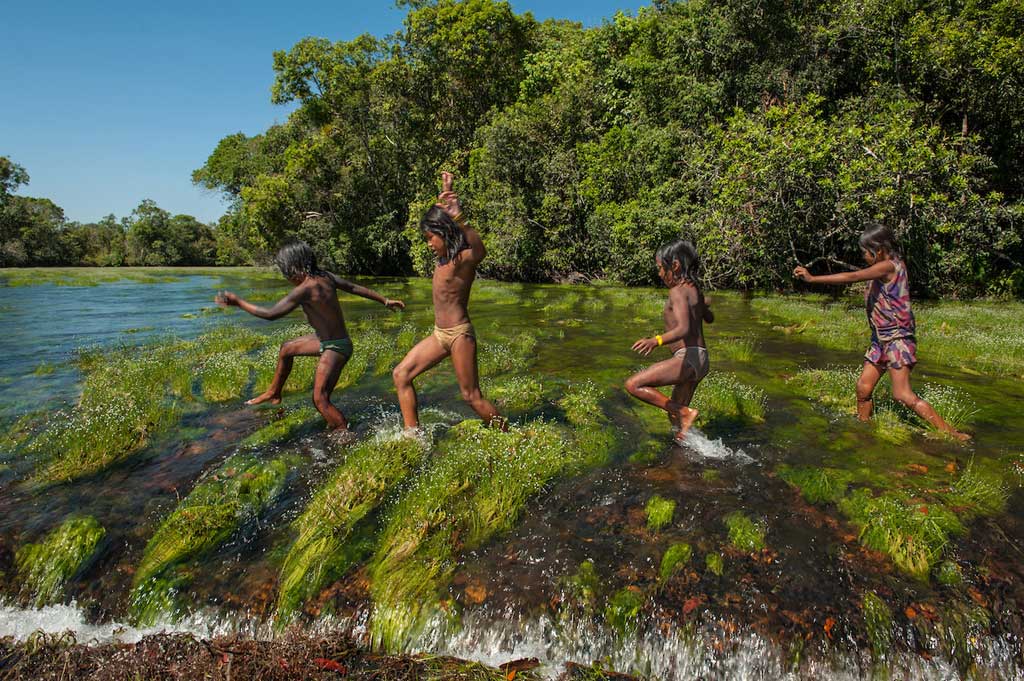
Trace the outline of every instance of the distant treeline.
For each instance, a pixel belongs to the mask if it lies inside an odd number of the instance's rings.
[[[488,241],[487,275],[510,279],[546,281],[574,273],[635,283],[654,282],[653,249],[667,239],[686,234],[700,245],[709,284],[741,288],[790,286],[793,265],[813,261],[815,272],[861,263],[856,237],[868,221],[882,221],[898,230],[919,293],[958,295],[1024,293],[1024,8],[1020,0],[657,0],[634,17],[621,14],[593,29],[565,21],[538,21],[494,0],[399,0],[408,10],[402,31],[382,38],[365,35],[345,43],[310,37],[274,56],[273,102],[300,104],[288,121],[252,138],[238,133],[224,138],[192,179],[234,201],[219,227],[252,257],[263,257],[288,236],[304,238],[341,271],[399,274],[423,269],[426,260],[415,225],[423,208],[437,192],[439,167],[454,170],[470,216]]]
[[[19,196],[12,193],[20,186],[28,183],[29,176],[25,169],[5,157],[0,157],[0,267],[35,266],[117,266],[128,265],[161,266],[218,264],[218,251],[229,253],[232,247],[217,243],[217,235],[211,227],[188,215],[173,215],[146,199],[128,217],[118,220],[112,214],[95,223],[82,223],[66,220],[62,209],[49,199]],[[234,264],[245,259],[242,253],[219,264]]]

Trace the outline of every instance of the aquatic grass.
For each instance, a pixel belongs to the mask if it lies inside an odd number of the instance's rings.
[[[728,530],[729,543],[738,550],[745,553],[754,553],[765,548],[765,540],[766,528],[763,522],[755,522],[740,511],[735,511],[722,518]]]
[[[505,412],[520,413],[527,412],[537,409],[543,402],[543,387],[539,381],[527,376],[511,376],[485,384],[484,393],[491,399]]]
[[[955,429],[960,430],[970,425],[978,411],[975,403],[965,391],[955,387],[930,383],[923,383],[915,388],[921,398],[927,401],[946,422]],[[932,424],[925,421],[905,407],[908,419],[912,419],[922,428],[937,432]]]
[[[591,607],[595,603],[597,596],[600,592],[602,583],[592,560],[584,560],[575,573],[563,578],[560,582],[565,591],[575,600],[586,607]]]
[[[737,362],[753,362],[755,355],[756,341],[752,335],[744,335],[746,336],[728,337],[716,337],[712,339],[712,349],[716,356],[719,355],[730,361]]]
[[[360,443],[349,452],[344,461],[319,489],[293,525],[298,534],[281,567],[278,590],[277,609],[279,621],[286,622],[302,605],[348,567],[353,553],[345,553],[355,526],[381,505],[389,494],[395,493],[398,485],[420,466],[428,453],[425,443],[416,438],[379,436]]]
[[[590,380],[571,385],[557,402],[563,411],[566,421],[571,426],[575,452],[582,455],[578,463],[579,468],[594,468],[606,464],[617,444],[617,434],[600,405],[603,392]]]
[[[576,472],[593,461],[594,454],[571,445],[564,431],[553,424],[533,420],[506,432],[486,428],[478,421],[467,421],[454,426],[440,443],[434,462],[390,512],[370,569],[375,613],[370,627],[374,645],[397,650],[407,646],[411,636],[436,610],[441,588],[449,581],[455,566],[455,552],[477,548],[496,534],[511,529],[532,497],[541,492],[552,479]]]
[[[66,583],[87,568],[95,557],[100,544],[106,533],[105,529],[92,517],[70,517],[38,543],[24,545],[16,552],[15,561],[16,570],[21,583],[21,591],[38,608],[48,604],[60,602]]]
[[[647,520],[647,527],[649,531],[656,533],[672,522],[673,517],[676,504],[675,500],[668,500],[658,495],[654,495],[648,501],[645,506],[645,513]]]
[[[291,439],[298,433],[320,422],[321,417],[313,407],[303,407],[289,412],[282,416],[273,420],[245,438],[239,446],[258,448],[274,443]]]
[[[299,356],[293,358],[292,369],[282,389],[282,394],[311,391],[314,383],[315,374],[319,358],[315,356]],[[270,386],[277,366],[279,351],[277,346],[266,347],[254,357],[255,374],[254,393],[261,394]]]
[[[699,384],[690,405],[699,410],[698,424],[710,424],[721,421],[743,424],[764,422],[767,402],[767,395],[763,389],[743,383],[733,374],[726,372],[713,372]]]
[[[240,398],[249,384],[252,367],[252,360],[240,351],[234,350],[220,352],[208,356],[199,368],[198,372],[202,396],[208,402],[224,402]]]
[[[501,343],[485,343],[478,346],[478,357],[479,373],[481,377],[492,377],[502,374],[524,372],[528,365],[528,358],[519,352],[515,346]]]
[[[266,461],[244,454],[236,454],[229,458],[214,472],[198,483],[190,493],[162,522],[147,544],[133,580],[133,602],[141,604],[154,579],[166,575],[177,566],[200,557],[215,549],[271,504],[283,490],[289,471],[299,462],[295,456],[285,456]]]
[[[994,472],[982,470],[972,459],[964,469],[962,474],[953,484],[949,492],[944,495],[944,501],[953,508],[963,507],[963,516],[987,515],[994,515],[1005,510],[1009,495],[1009,488],[1000,475]]]
[[[870,334],[862,303],[856,304],[851,300],[835,301],[829,297],[817,295],[797,296],[772,296],[756,297],[751,300],[751,307],[760,318],[778,332],[807,339],[823,347],[835,350],[854,351],[865,348],[870,340]]]
[[[562,409],[568,422],[576,426],[590,425],[604,420],[605,416],[600,404],[603,394],[593,381],[588,380],[573,385],[557,402],[558,406]]]
[[[859,529],[859,540],[866,547],[887,554],[901,571],[921,581],[927,581],[931,567],[939,558],[951,535],[960,535],[965,530],[957,515],[939,503],[921,503],[911,502],[896,493],[887,493],[875,497],[868,489],[858,489],[839,502],[839,508]]]
[[[873,658],[877,660],[884,659],[888,654],[892,644],[893,636],[893,618],[892,613],[886,602],[872,590],[864,594],[861,605],[868,641]]]
[[[844,497],[848,486],[855,476],[850,472],[832,468],[805,466],[796,467],[787,465],[782,465],[775,471],[782,480],[799,489],[804,498],[810,503],[815,504],[833,503]]]
[[[689,562],[692,556],[692,547],[687,543],[673,543],[665,552],[662,557],[659,567],[659,577],[662,583],[667,582],[675,574],[684,568]]]

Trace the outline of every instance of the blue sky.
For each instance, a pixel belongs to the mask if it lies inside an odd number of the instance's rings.
[[[202,165],[221,137],[239,131],[252,136],[287,117],[289,109],[269,104],[273,50],[287,49],[309,34],[344,41],[366,32],[381,36],[399,29],[405,13],[389,0],[289,3],[258,0],[213,2],[61,2],[33,0],[5,3],[0,30],[0,152],[28,170],[32,182],[18,194],[46,197],[63,207],[69,220],[94,221],[111,212],[122,218],[147,197],[173,213],[185,213],[213,222],[225,211],[220,197],[191,185],[191,171]],[[538,19],[558,16],[594,26],[620,9],[631,13],[648,2],[629,0],[511,0],[515,12],[531,11]]]

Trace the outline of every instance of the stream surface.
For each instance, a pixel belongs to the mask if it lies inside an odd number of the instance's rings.
[[[462,626],[440,619],[420,633],[413,648],[495,663],[536,656],[556,673],[563,662],[572,661],[663,678],[867,678],[886,668],[898,678],[1022,678],[1018,607],[1024,604],[1024,495],[1015,487],[1003,511],[974,520],[945,554],[968,570],[968,585],[956,592],[905,576],[883,555],[860,547],[856,530],[831,506],[809,504],[776,474],[780,466],[858,465],[896,483],[910,475],[906,463],[962,469],[972,461],[996,461],[1024,450],[1024,388],[1018,378],[979,375],[948,366],[923,347],[914,381],[958,387],[974,402],[973,442],[967,447],[915,433],[905,444],[886,443],[853,418],[832,416],[786,380],[801,369],[860,365],[860,353],[834,351],[777,330],[741,294],[711,294],[717,321],[705,327],[712,372],[727,372],[766,395],[764,420],[710,419],[680,447],[672,445],[665,415],[632,399],[621,387],[626,377],[651,361],[629,351],[634,340],[659,331],[658,289],[641,290],[645,305],[617,302],[610,287],[503,284],[478,280],[470,308],[481,346],[488,344],[487,329],[534,332],[540,338],[528,372],[553,391],[591,380],[606,394],[601,405],[615,426],[619,441],[612,464],[549,484],[510,531],[461,556],[448,591]],[[316,430],[265,452],[297,452],[305,463],[290,476],[285,491],[259,519],[189,567],[188,613],[154,627],[132,628],[127,606],[133,571],[152,532],[200,478],[237,450],[239,441],[266,422],[275,409],[245,407],[241,401],[259,391],[252,386],[238,402],[192,404],[175,427],[154,437],[141,451],[100,474],[40,490],[22,482],[34,464],[0,452],[0,634],[24,638],[35,629],[78,631],[82,640],[129,640],[160,629],[270,636],[277,575],[291,537],[290,523],[345,454]],[[0,424],[33,412],[66,408],[77,400],[82,377],[74,362],[76,350],[192,338],[220,324],[241,324],[267,333],[303,321],[300,312],[273,323],[214,307],[213,294],[223,287],[266,304],[287,292],[287,282],[272,276],[234,272],[226,276],[182,276],[160,283],[116,282],[93,286],[0,286]],[[65,588],[65,602],[35,609],[20,596],[12,565],[17,547],[43,537],[71,513],[91,515],[107,530],[99,556]],[[992,627],[972,634],[964,658],[922,653],[921,614],[960,598],[990,611]],[[630,586],[644,591],[647,600],[635,629],[616,633],[603,623],[597,608],[567,606],[566,583],[589,560],[600,577],[599,600]],[[368,372],[353,386],[333,395],[360,434],[397,430],[400,421],[390,375]],[[356,568],[321,596],[301,623],[311,630],[366,629],[368,597],[366,572]],[[449,361],[419,391],[425,420],[450,426],[474,415],[461,401]],[[859,604],[869,589],[885,597],[895,614],[894,648],[881,662],[871,656]],[[425,333],[431,321],[429,280],[363,279],[358,281],[408,304],[402,318]],[[722,518],[736,510],[765,524],[767,549],[748,556],[730,547]],[[686,541],[694,558],[681,575],[657,587],[659,562],[668,545]],[[645,505],[654,494],[677,503],[671,524],[655,534],[646,528]],[[354,321],[388,314],[374,303],[345,295],[341,304]],[[752,357],[730,360],[715,344],[738,341],[753,343]],[[715,552],[726,558],[721,577],[705,570],[705,556]],[[561,418],[550,401],[531,417]],[[286,395],[285,406],[309,404],[308,394]]]

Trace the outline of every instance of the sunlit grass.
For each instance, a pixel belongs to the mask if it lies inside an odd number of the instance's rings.
[[[671,524],[676,506],[676,501],[665,499],[658,495],[654,495],[648,501],[645,507],[645,513],[647,520],[647,528],[652,532],[658,532],[665,527]]]
[[[743,383],[732,373],[712,372],[697,387],[690,405],[699,410],[698,423],[706,424],[718,421],[729,421],[739,423],[758,423],[764,420],[767,402],[767,396],[763,389]]]
[[[766,528],[763,522],[753,520],[740,511],[736,511],[727,515],[722,519],[728,530],[729,543],[740,552],[751,553],[765,549],[765,542]]]
[[[313,407],[302,407],[273,420],[258,430],[248,436],[241,442],[241,446],[258,448],[276,442],[289,440],[298,433],[314,424],[319,423],[321,418],[318,412]]]

